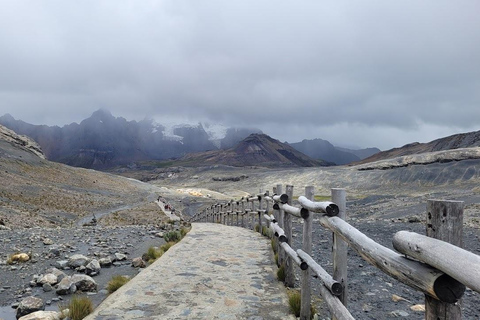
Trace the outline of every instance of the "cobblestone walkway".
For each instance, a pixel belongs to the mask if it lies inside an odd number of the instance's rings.
[[[216,224],[194,223],[192,229],[180,243],[172,247],[162,257],[109,297],[86,319],[110,320],[119,319],[241,319],[256,320],[295,319],[288,311],[288,303],[285,287],[275,279],[270,243],[268,239],[250,230]]]

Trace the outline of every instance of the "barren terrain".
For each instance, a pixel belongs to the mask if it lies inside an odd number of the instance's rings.
[[[154,202],[160,197],[170,204],[185,219],[213,203],[269,191],[277,184],[290,184],[295,186],[295,195],[302,195],[305,186],[312,185],[316,187],[316,194],[328,197],[331,188],[340,187],[347,189],[347,210],[350,223],[382,245],[390,247],[393,234],[401,229],[424,233],[426,200],[432,198],[465,201],[465,248],[475,253],[480,253],[479,237],[480,233],[480,161],[472,160],[424,165],[413,165],[387,170],[357,170],[353,167],[303,168],[277,170],[258,167],[240,168],[217,166],[197,168],[159,168],[155,170],[121,170],[126,177],[58,165],[20,152],[0,160],[0,179],[5,182],[0,186],[0,218],[2,222],[0,241],[0,306],[0,319],[10,320],[11,313],[10,306],[26,295],[34,293],[51,300],[56,296],[28,286],[32,276],[42,272],[57,259],[48,257],[49,246],[43,243],[43,239],[50,238],[57,244],[65,245],[64,257],[79,252],[92,255],[100,249],[112,254],[119,251],[128,254],[129,259],[142,254],[150,245],[160,245],[163,241],[154,235],[168,219]],[[411,319],[423,319],[423,312],[411,311],[410,306],[424,303],[421,295],[389,278],[350,251],[349,272],[349,309],[357,319],[376,319],[400,317]],[[315,223],[314,256],[327,270],[331,269],[330,255],[331,235]],[[134,275],[137,271],[129,262],[105,270],[98,276],[99,292],[93,298],[97,304],[107,294],[103,290],[110,276],[118,273]],[[477,293],[467,290],[464,301],[465,319],[472,319],[480,315],[480,300]],[[7,266],[4,261],[15,251],[29,251],[33,253],[34,260],[21,265]],[[318,295],[315,299],[317,308],[322,318],[328,314]],[[94,216],[99,220],[96,226],[82,227]],[[301,226],[297,221],[295,241],[299,241]],[[405,300],[392,301],[393,295],[399,296]],[[4,310],[10,310],[9,316],[5,316]],[[148,181],[144,183],[130,178]]]

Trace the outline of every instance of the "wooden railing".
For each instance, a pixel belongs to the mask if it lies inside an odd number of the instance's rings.
[[[397,232],[393,238],[393,246],[398,253],[377,243],[346,222],[346,193],[344,189],[332,189],[332,202],[314,202],[314,187],[306,187],[305,195],[298,198],[299,207],[292,206],[293,186],[286,185],[286,192],[282,194],[282,186],[277,184],[271,197],[268,192],[234,201],[215,204],[192,217],[191,221],[219,223],[244,227],[263,232],[267,226],[275,237],[279,255],[278,263],[286,268],[285,286],[294,287],[294,263],[301,268],[301,291],[302,301],[300,319],[310,319],[311,287],[312,271],[321,282],[320,293],[327,305],[334,319],[354,319],[346,307],[347,297],[347,250],[348,246],[355,250],[362,258],[388,275],[418,291],[425,293],[425,319],[461,319],[461,299],[467,286],[476,292],[480,292],[480,256],[474,254],[461,248],[463,236],[463,202],[453,201],[427,200],[427,236],[405,231]],[[311,256],[312,248],[312,219],[314,214],[318,214],[319,224],[333,232],[333,275],[328,274]],[[292,249],[292,216],[303,219],[303,240],[301,249]]]

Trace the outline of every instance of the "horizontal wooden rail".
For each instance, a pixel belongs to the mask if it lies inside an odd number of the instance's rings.
[[[320,220],[321,225],[331,230],[343,239],[359,254],[368,262],[399,281],[438,300],[449,303],[455,303],[463,294],[465,288],[462,284],[441,271],[422,263],[407,258],[377,243],[346,222],[336,217],[321,217]]]
[[[312,212],[322,213],[326,213],[329,216],[337,216],[339,212],[339,208],[335,203],[331,202],[316,202],[308,200],[305,196],[299,196],[298,200],[302,207]]]
[[[463,284],[480,293],[480,256],[446,242],[422,235],[413,232],[403,231],[399,231],[394,235],[393,244],[395,250],[419,260],[432,266],[446,273]],[[452,257],[455,257],[453,261]]]
[[[299,249],[297,251],[298,256],[306,263],[329,290],[332,294],[337,296],[341,295],[343,291],[343,287],[340,283],[336,281],[319,265],[311,258],[312,257],[303,251],[303,250]]]

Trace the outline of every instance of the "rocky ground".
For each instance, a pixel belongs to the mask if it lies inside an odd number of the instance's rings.
[[[0,260],[0,318],[7,320],[15,319],[15,308],[24,297],[33,295],[42,298],[47,306],[47,310],[57,309],[59,304],[68,302],[72,295],[58,295],[55,290],[46,292],[42,286],[34,284],[33,280],[46,273],[47,269],[56,266],[68,275],[85,273],[76,271],[68,267],[64,269],[60,265],[74,255],[79,254],[86,256],[91,259],[110,258],[113,265],[102,267],[98,275],[91,276],[97,284],[97,291],[87,293],[96,306],[109,294],[105,289],[108,282],[114,275],[125,275],[133,277],[142,269],[132,267],[132,258],[140,257],[152,246],[159,247],[165,242],[161,234],[176,227],[170,224],[162,225],[150,225],[110,226],[96,226],[69,228],[35,228],[15,230],[0,230],[0,250],[3,254]],[[7,264],[7,256],[16,252],[25,252],[32,256],[31,260],[24,263]],[[178,221],[176,228],[180,226]]]
[[[169,174],[158,173],[150,183],[152,188],[141,188],[152,193],[141,197],[122,198],[122,208],[100,210],[98,226],[83,227],[81,223],[61,224],[62,220],[52,226],[51,222],[35,221],[36,228],[13,228],[13,219],[8,220],[10,230],[0,230],[0,318],[7,320],[15,318],[12,306],[26,296],[35,294],[50,302],[50,309],[56,308],[59,302],[65,302],[70,296],[58,296],[54,292],[44,292],[40,286],[31,287],[30,283],[35,275],[41,274],[58,261],[77,253],[92,257],[109,256],[114,257],[116,253],[126,254],[127,259],[107,268],[102,268],[99,275],[93,277],[98,285],[98,292],[89,294],[96,305],[106,296],[105,285],[114,274],[135,275],[139,270],[131,266],[131,259],[140,256],[151,246],[160,246],[164,240],[156,236],[165,221],[158,216],[158,206],[153,201],[158,196],[165,197],[175,209],[186,217],[217,201],[240,198],[245,195],[270,190],[277,184],[293,184],[297,195],[302,194],[305,185],[315,185],[317,194],[327,196],[331,187],[345,187],[347,191],[347,208],[350,223],[378,242],[391,248],[391,239],[396,231],[409,230],[424,234],[426,200],[432,198],[465,201],[465,248],[480,255],[480,192],[477,174],[463,175],[465,181],[457,181],[451,172],[462,173],[476,169],[477,162],[457,163],[443,164],[378,171],[358,171],[348,168],[277,170],[257,168],[237,168],[219,167],[177,170]],[[407,319],[423,319],[424,315],[421,311],[413,311],[410,307],[424,302],[422,295],[390,278],[371,266],[351,251],[349,255],[349,309],[357,319],[380,319],[400,317]],[[327,271],[331,271],[331,234],[315,223],[314,257]],[[464,319],[476,319],[480,313],[480,299],[477,293],[467,290],[464,301]],[[23,264],[7,265],[6,261],[9,255],[18,251],[32,253],[33,260]],[[319,297],[315,293],[316,306],[321,318],[329,315]],[[295,224],[296,242],[301,238],[301,224]],[[59,256],[48,254],[56,245],[60,248]],[[84,222],[92,218],[87,214],[83,214]],[[19,224],[28,227],[29,223]]]
[[[415,305],[424,305],[424,295],[386,275],[381,271],[364,260],[353,250],[349,248],[348,263],[348,309],[356,319],[386,319],[393,318],[416,319],[424,319],[424,311],[415,311]],[[399,231],[404,230],[425,234],[426,201],[416,198],[396,198],[373,197],[365,200],[347,201],[347,208],[350,224],[377,242],[393,250],[392,239],[394,234]],[[332,234],[323,228],[314,219],[313,258],[331,274],[333,273],[331,248],[332,244]],[[467,289],[463,299],[463,319],[478,319],[480,315],[480,294],[471,290]],[[478,224],[470,225],[464,224],[464,243],[466,249],[480,255],[480,230]],[[469,202],[480,200],[476,197],[465,199],[466,205],[465,215],[479,217],[480,213],[476,205]],[[327,307],[320,299],[316,299],[316,308],[321,318],[326,318],[329,314]],[[294,225],[294,245],[300,247],[302,226],[298,221]],[[319,281],[314,281],[313,291],[318,293]],[[402,206],[395,206],[402,202]]]

